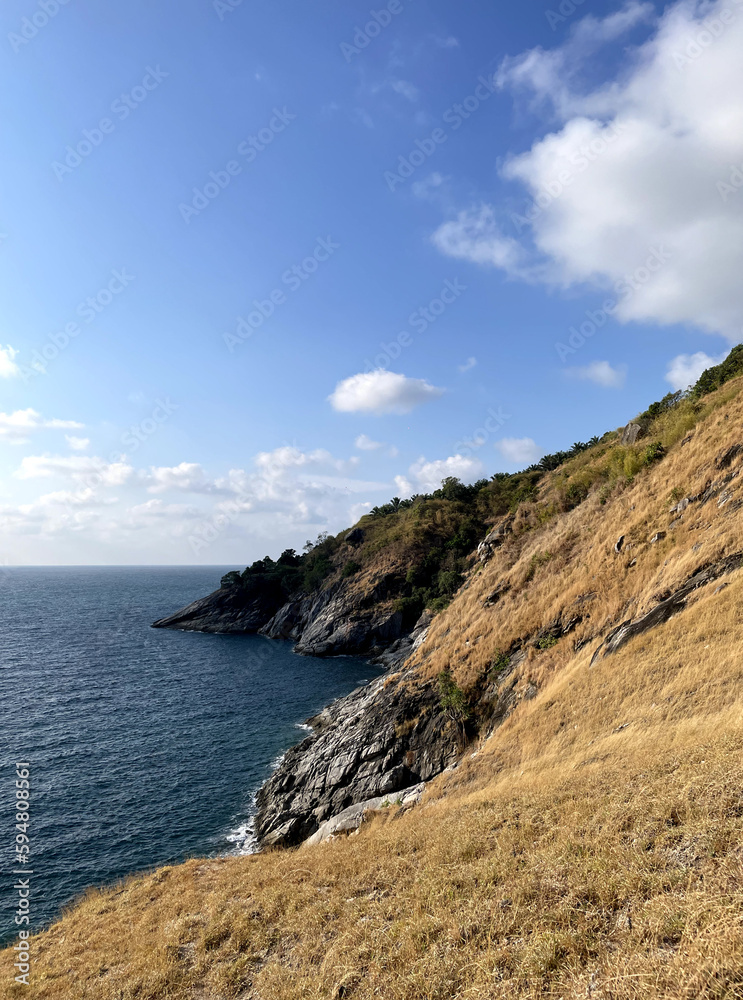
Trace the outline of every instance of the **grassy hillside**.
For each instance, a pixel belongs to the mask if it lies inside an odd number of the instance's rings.
[[[626,447],[614,433],[537,476],[539,487],[506,508],[515,514],[510,535],[484,565],[462,555],[464,584],[435,621],[399,683],[433,683],[447,671],[471,717],[471,739],[459,767],[432,781],[421,805],[407,811],[381,810],[355,835],[313,847],[240,858],[190,861],[88,896],[32,943],[33,987],[12,986],[9,951],[0,996],[69,1000],[388,998],[392,1000],[507,997],[695,1000],[743,998],[743,624],[743,570],[694,591],[680,614],[591,665],[596,649],[610,629],[653,608],[698,571],[743,548],[743,378],[717,383],[709,391],[666,401],[642,416],[646,435]],[[378,571],[381,552],[390,572],[401,574],[406,561],[392,552],[427,555],[429,523],[413,506],[364,519],[353,576]],[[441,509],[443,551],[452,535],[451,505],[471,502],[432,497],[420,504],[425,512]],[[487,715],[495,693],[507,687],[513,708],[503,723]],[[332,554],[332,573],[342,574],[348,557],[343,539]]]

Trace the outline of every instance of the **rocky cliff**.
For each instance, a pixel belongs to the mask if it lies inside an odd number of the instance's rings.
[[[335,818],[363,813],[364,804],[417,787],[456,763],[466,742],[487,737],[523,704],[532,700],[587,646],[592,667],[635,638],[686,612],[703,591],[716,596],[727,584],[715,582],[737,571],[743,562],[736,526],[742,504],[743,450],[730,417],[742,410],[737,386],[706,401],[673,397],[644,419],[643,434],[630,441],[623,428],[578,451],[540,481],[538,490],[522,478],[505,514],[498,506],[498,477],[471,500],[430,498],[374,515],[336,544],[325,580],[312,592],[298,592],[284,602],[247,600],[242,586],[226,587],[155,625],[211,631],[259,631],[270,637],[293,641],[298,652],[318,656],[359,653],[387,666],[388,674],[327,708],[311,722],[313,734],[289,752],[257,797],[256,835],[264,845],[292,846],[334,827]],[[411,624],[429,544],[439,545],[435,568],[440,579],[451,571],[440,569],[458,537],[470,545],[468,568],[457,576],[457,590],[450,608],[438,616],[427,612]],[[467,535],[467,520],[484,496],[499,515]]]
[[[247,634],[257,632],[276,612],[278,605],[275,596],[259,595],[247,596],[244,590],[238,587],[218,589],[205,597],[197,600],[171,615],[153,622],[152,627],[216,633]]]
[[[394,793],[431,778],[455,761],[459,751],[456,732],[440,709],[435,693],[430,686],[416,684],[404,674],[391,680],[384,676],[330,705],[315,719],[309,720],[316,732],[287,753],[278,769],[260,791],[257,798],[256,835],[265,846],[298,844],[316,832],[322,823],[356,803]]]

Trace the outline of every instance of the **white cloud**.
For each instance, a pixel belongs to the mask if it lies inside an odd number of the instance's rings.
[[[553,104],[549,133],[506,163],[504,177],[524,185],[533,203],[530,260],[522,261],[487,206],[461,214],[456,222],[444,224],[433,239],[444,252],[566,287],[586,283],[615,290],[617,320],[690,325],[737,341],[743,328],[743,172],[743,15],[726,0],[686,0],[668,6],[654,24],[652,36],[638,48],[625,50],[617,76],[587,89],[581,81],[597,78],[606,62],[598,47],[651,17],[651,4],[629,4],[608,19],[587,18],[577,24],[567,45],[548,52],[537,48],[503,64],[499,83],[532,93],[540,106]]]
[[[384,447],[384,443],[375,441],[365,434],[361,434],[355,439],[355,448],[365,451],[371,451],[378,450]]]
[[[341,471],[344,466],[343,460],[336,460],[326,449],[317,449],[311,452],[304,452],[293,446],[282,446],[270,452],[259,453],[255,459],[255,464],[267,478],[275,479],[281,477],[289,470],[312,470],[331,469]]]
[[[353,525],[363,516],[368,513],[373,506],[372,502],[363,502],[352,505],[349,511],[349,524]]]
[[[40,496],[31,507],[40,508],[61,506],[66,507],[89,507],[106,506],[116,502],[115,498],[101,496],[91,487],[84,487],[74,491],[57,491]]]
[[[79,451],[87,450],[90,444],[90,440],[88,438],[76,437],[78,436],[65,435],[65,438],[69,446],[72,450]]]
[[[376,415],[391,414],[406,414],[419,405],[437,398],[443,394],[444,390],[436,387],[424,380],[411,378],[382,369],[378,369],[372,372],[357,374],[346,379],[339,383],[329,398],[334,409],[340,412],[355,413],[371,413]]]
[[[433,234],[431,238],[434,245],[441,253],[454,258],[467,260],[474,263],[501,268],[512,274],[522,274],[524,252],[517,240],[503,234],[495,219],[494,211],[490,206],[482,205],[460,212],[455,220],[443,223]]]
[[[614,367],[607,361],[595,361],[585,366],[566,369],[565,374],[569,377],[594,383],[605,388],[622,388],[625,382],[627,373],[627,365],[622,365]]]
[[[678,355],[670,361],[665,378],[675,391],[684,390],[695,383],[705,370],[718,364],[725,359],[726,353],[716,358],[700,351],[691,355],[687,354]]]
[[[466,482],[472,482],[479,478],[483,471],[483,464],[477,459],[458,454],[442,460],[428,461],[422,457],[410,467],[407,480],[402,477],[395,478],[399,488],[411,481],[420,489],[426,492],[430,492],[439,488],[443,480],[448,477],[455,477]]]
[[[505,438],[495,443],[495,447],[506,461],[515,465],[528,466],[538,461],[544,453],[532,438]]]
[[[88,486],[121,486],[130,479],[134,470],[124,460],[109,463],[99,458],[91,456],[64,456],[43,455],[23,457],[19,468],[14,475],[20,479],[46,478],[55,476],[87,481]]]
[[[465,363],[458,366],[458,371],[463,374],[467,372],[476,367],[478,363],[476,357],[469,357]]]
[[[75,421],[68,421],[56,419],[45,419],[36,411],[30,408],[9,413],[0,413],[0,440],[5,440],[15,444],[24,443],[29,440],[29,435],[36,431],[47,429],[81,429],[84,425]]]
[[[33,501],[0,507],[0,542],[15,562],[100,561],[102,554],[113,563],[157,562],[193,564],[194,559],[211,564],[231,561],[238,547],[248,561],[291,545],[298,547],[322,530],[337,532],[348,525],[352,506],[364,511],[390,497],[390,483],[355,479],[355,462],[336,458],[323,448],[305,452],[291,445],[256,455],[250,469],[233,469],[214,479],[197,463],[183,462],[177,465],[135,471],[123,459],[115,464],[84,454],[27,456],[15,476],[29,482],[63,478],[71,485],[46,494]],[[171,502],[167,494],[190,493],[186,503]],[[110,486],[122,486],[121,497],[111,496]],[[193,538],[200,540],[197,552],[192,545]],[[165,496],[152,497],[153,490]]]
[[[419,181],[414,182],[412,186],[412,192],[415,197],[422,199],[429,199],[437,191],[441,188],[445,180],[442,174],[438,172],[434,172],[427,177]]]
[[[414,494],[415,490],[413,485],[407,477],[402,475],[396,475],[394,479],[397,494],[402,498],[409,498]]]
[[[213,485],[208,481],[201,464],[183,462],[176,466],[170,467],[151,467],[149,471],[144,477],[147,483],[148,493],[160,493],[172,490],[181,492],[204,493],[214,492]]]
[[[556,113],[562,117],[567,117],[576,110],[577,102],[571,87],[571,83],[587,60],[602,46],[618,39],[642,22],[649,22],[655,14],[653,4],[630,1],[619,10],[603,19],[590,15],[577,22],[562,47],[546,51],[539,46],[518,56],[504,59],[496,75],[496,83],[500,88],[508,87],[531,95],[535,107],[544,102],[552,103]]]
[[[169,519],[175,517],[193,519],[204,515],[196,508],[188,504],[166,503],[162,500],[153,498],[143,503],[131,507],[128,511],[129,516],[135,521],[139,520],[144,521],[163,518]]]
[[[420,93],[418,88],[410,82],[402,79],[391,80],[389,85],[393,91],[412,103],[417,102]]]
[[[20,367],[15,363],[14,358],[18,355],[18,351],[13,348],[9,345],[5,347],[0,347],[0,378],[7,378],[16,376],[20,374]]]

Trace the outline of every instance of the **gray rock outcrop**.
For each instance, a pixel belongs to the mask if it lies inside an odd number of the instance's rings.
[[[743,565],[743,553],[735,553],[720,562],[700,569],[680,588],[660,602],[649,612],[637,619],[625,621],[610,632],[605,638],[594,654],[591,661],[591,667],[600,659],[614,653],[633,638],[650,630],[664,623],[685,608],[687,599],[691,593],[713,581],[738,569]]]
[[[630,422],[623,430],[620,443],[624,446],[629,446],[634,445],[643,433],[643,427],[638,423]]]
[[[509,516],[503,520],[490,531],[479,545],[477,551],[479,559],[481,563],[487,562],[492,556],[495,550],[505,542],[506,538],[512,531],[513,517]]]
[[[361,597],[340,583],[315,595],[308,596],[302,595],[288,602],[261,629],[261,633],[271,638],[294,640],[296,653],[321,657],[340,655],[371,655],[381,652],[404,634],[403,616],[384,603],[368,605]]]
[[[358,829],[370,813],[396,806],[405,808],[418,803],[425,789],[425,783],[421,783],[390,795],[379,796],[351,806],[344,810],[339,814],[324,822],[314,834],[305,841],[305,846],[314,846],[342,833],[350,833]]]
[[[457,732],[440,707],[437,692],[430,686],[418,686],[407,673],[393,678],[383,676],[330,705],[311,721],[314,733],[287,753],[278,769],[263,786],[257,795],[256,834],[263,846],[293,846],[311,837],[325,822],[351,807],[379,797],[387,797],[433,778],[458,758]]]
[[[215,633],[242,634],[256,633],[277,610],[280,599],[265,593],[248,597],[241,587],[230,587],[220,589],[192,603],[171,615],[155,621],[151,627]]]

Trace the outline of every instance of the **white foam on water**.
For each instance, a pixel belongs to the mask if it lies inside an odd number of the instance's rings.
[[[250,819],[228,834],[225,839],[234,846],[226,853],[230,856],[239,855],[250,855],[258,852],[259,848],[254,829],[254,821]]]

